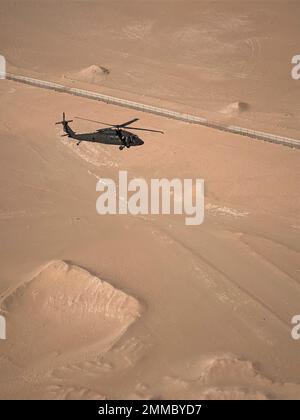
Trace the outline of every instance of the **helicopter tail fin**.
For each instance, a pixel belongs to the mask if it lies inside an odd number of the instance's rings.
[[[72,120],[66,120],[65,117],[65,112],[63,112],[63,120],[55,123],[56,124],[61,124],[65,125],[63,124],[67,124],[74,121]]]
[[[65,112],[63,112],[63,117],[62,121],[59,121],[54,124],[61,124],[63,125],[63,129],[66,134],[62,136],[64,136],[68,135],[70,137],[75,136],[75,132],[70,128],[68,124],[74,121],[72,120],[66,120],[65,116]]]

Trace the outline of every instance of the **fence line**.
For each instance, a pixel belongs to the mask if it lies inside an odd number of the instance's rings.
[[[259,140],[280,144],[295,148],[300,148],[300,140],[292,138],[280,136],[264,132],[252,130],[236,126],[230,125],[229,126],[220,124],[201,117],[169,110],[164,108],[147,105],[140,103],[94,92],[66,86],[52,82],[32,78],[20,75],[16,75],[11,73],[6,73],[6,79],[31,85],[38,87],[57,91],[74,95],[115,105],[133,109],[186,122],[205,126],[222,131],[242,135]]]

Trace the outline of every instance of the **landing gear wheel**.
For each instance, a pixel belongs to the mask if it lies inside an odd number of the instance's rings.
[[[119,150],[122,151],[124,148],[124,146],[119,146]]]

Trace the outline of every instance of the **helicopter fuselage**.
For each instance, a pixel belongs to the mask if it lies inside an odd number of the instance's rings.
[[[138,136],[126,130],[120,130],[119,134],[115,129],[108,128],[104,128],[94,132],[78,134],[73,132],[67,132],[70,130],[66,130],[69,137],[79,142],[83,141],[90,142],[95,142],[105,144],[115,145],[127,147],[138,146],[145,144]]]

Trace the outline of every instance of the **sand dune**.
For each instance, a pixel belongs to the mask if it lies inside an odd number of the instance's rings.
[[[110,72],[107,68],[106,68],[102,66],[92,65],[79,71],[78,72],[70,73],[65,74],[64,77],[71,80],[78,81],[95,84],[100,84],[103,82]]]
[[[139,318],[142,309],[137,300],[119,290],[80,267],[61,261],[53,261],[48,264],[32,279],[22,284],[1,299],[1,312],[5,314],[9,330],[8,340],[1,345],[0,369],[1,367],[0,394],[9,398],[26,396],[25,387],[29,390],[29,398],[74,399],[104,399],[105,397],[94,390],[76,383],[76,376],[86,375],[90,372],[91,377],[100,375],[111,369],[109,362],[101,362],[102,358],[120,338],[131,324]],[[26,383],[30,377],[31,387]],[[10,390],[12,386],[14,390],[12,395]]]
[[[273,381],[266,377],[249,361],[241,359],[231,354],[224,354],[222,355],[212,355],[208,357],[203,356],[197,361],[190,361],[186,363],[185,368],[181,375],[164,377],[161,382],[156,388],[156,392],[164,399],[173,398],[187,398],[205,400],[215,399],[228,400],[258,400],[281,399],[289,398],[293,399],[298,398],[300,390],[300,385],[289,383],[280,383]]]
[[[59,359],[70,353],[75,354],[81,351],[88,353],[90,347],[94,346],[99,354],[108,350],[126,330],[130,324],[140,316],[141,305],[133,298],[120,291],[81,268],[61,261],[54,261],[49,264],[32,280],[21,285],[2,300],[1,309],[5,313],[9,328],[9,343],[3,345],[3,354],[8,356],[11,362],[18,366],[39,365],[43,359],[55,359],[55,364],[59,365]]]
[[[231,103],[224,107],[220,112],[224,114],[231,115],[231,116],[237,114],[247,111],[251,107],[247,103],[239,101],[238,101]]]

